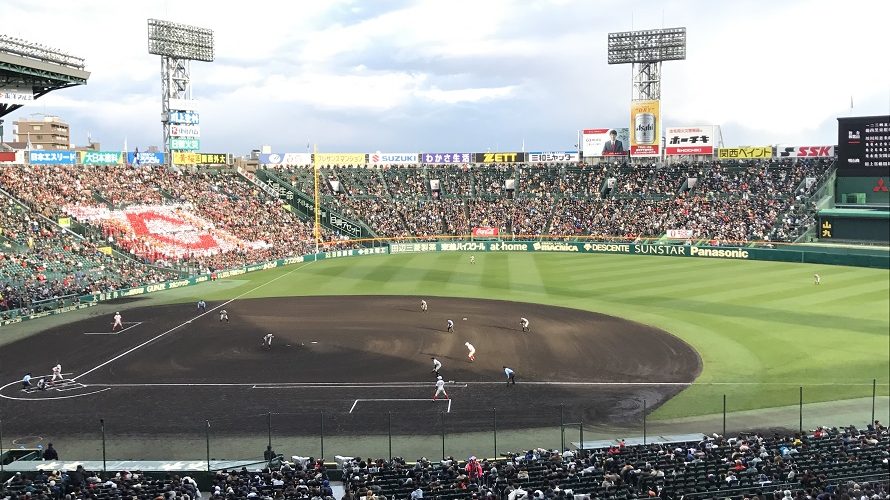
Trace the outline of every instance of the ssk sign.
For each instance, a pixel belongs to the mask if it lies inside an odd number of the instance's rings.
[[[368,156],[370,164],[379,165],[383,164],[390,165],[416,165],[419,161],[419,155],[416,153],[372,153]]]
[[[784,146],[780,145],[777,149],[778,155],[780,157],[788,157],[792,158],[805,157],[835,157],[835,146]]]
[[[174,137],[200,137],[200,125],[170,125],[170,135]]]

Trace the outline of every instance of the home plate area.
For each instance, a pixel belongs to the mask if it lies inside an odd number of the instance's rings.
[[[355,399],[349,411],[350,414],[356,414],[366,412],[371,412],[376,414],[394,411],[428,412],[432,414],[437,414],[442,412],[451,413],[452,401],[448,399],[416,398],[375,398],[373,399]]]

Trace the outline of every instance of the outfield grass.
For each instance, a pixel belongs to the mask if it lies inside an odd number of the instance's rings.
[[[701,355],[705,368],[695,384],[658,409],[651,417],[663,419],[715,413],[722,410],[722,396],[726,393],[729,411],[796,405],[802,385],[807,403],[872,396],[872,379],[877,379],[879,396],[890,394],[890,270],[834,266],[707,259],[598,255],[506,253],[476,253],[476,264],[469,265],[469,254],[437,253],[334,259],[245,275],[243,284],[203,298],[213,300],[232,298],[286,273],[292,273],[244,296],[248,298],[271,296],[368,294],[478,297],[550,304],[605,313],[660,327],[690,343]],[[823,278],[822,286],[813,285],[813,274],[818,272]]]

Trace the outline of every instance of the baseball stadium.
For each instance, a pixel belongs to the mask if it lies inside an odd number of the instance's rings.
[[[662,128],[658,79],[662,62],[686,59],[686,30],[681,28],[609,33],[609,64],[630,64],[635,80],[630,125],[579,130],[577,151],[355,153],[319,151],[198,152],[188,141],[198,122],[185,61],[214,61],[212,30],[149,19],[149,52],[162,59],[163,90],[164,149],[156,151],[76,151],[0,143],[0,499],[158,499],[443,498],[890,498],[890,192],[890,116],[838,117],[838,144],[724,147],[718,126]],[[0,39],[0,117],[48,93],[88,83],[85,60],[3,35]],[[658,58],[641,49],[661,46]]]

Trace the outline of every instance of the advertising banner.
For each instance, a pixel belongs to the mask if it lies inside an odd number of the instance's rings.
[[[597,128],[595,129],[586,129],[582,131],[582,148],[583,156],[588,157],[611,156],[627,156],[626,146],[629,140],[629,128]]]
[[[676,127],[666,128],[666,142],[665,153],[670,156],[683,155],[713,155],[714,151],[715,138],[714,133],[714,126],[693,126],[689,127]]]
[[[787,157],[791,158],[810,157],[835,157],[835,146],[829,146],[825,145],[821,146],[793,146],[779,145],[777,148],[777,157]]]
[[[200,137],[200,125],[170,125],[170,135],[174,137],[191,137],[195,138]]]
[[[259,154],[259,163],[265,165],[298,166],[312,166],[312,157],[311,153],[272,153],[268,154]]]
[[[59,217],[57,220],[57,224],[61,227],[66,228],[70,228],[71,226],[71,218],[69,217]]]
[[[564,162],[578,162],[580,159],[578,151],[565,151],[563,152],[532,152],[528,153],[528,161],[531,163]]]
[[[161,165],[165,164],[164,152],[127,152],[127,163],[131,165]]]
[[[193,125],[199,124],[199,114],[194,111],[170,111],[168,117],[168,122],[172,124]]]
[[[771,158],[773,154],[773,150],[772,146],[754,146],[756,147],[746,146],[748,147],[726,148],[718,148],[718,159],[754,159]]]
[[[80,163],[83,165],[118,165],[122,163],[123,152],[101,151],[80,151]]]
[[[522,152],[488,152],[484,153],[474,153],[474,158],[476,163],[521,163],[526,161],[526,153]]]
[[[177,152],[172,152],[173,158],[173,163],[179,165],[223,165],[228,164],[228,155],[224,153],[207,153],[185,152]]]
[[[688,239],[693,238],[693,231],[688,229],[668,229],[667,232],[667,237],[674,239]]]
[[[185,111],[198,111],[198,101],[193,99],[180,99],[172,98],[168,100],[170,110]]]
[[[632,101],[630,121],[631,125],[630,148],[630,156],[647,157],[660,156],[661,135],[660,100],[642,100],[640,101]]]
[[[495,237],[499,235],[499,227],[474,227],[472,230],[472,235],[475,237]]]
[[[170,149],[173,150],[196,151],[200,150],[200,139],[187,137],[170,137]]]
[[[372,153],[368,155],[368,163],[374,165],[388,164],[389,165],[415,165],[419,163],[419,155],[416,153],[381,153]]]
[[[320,165],[333,165],[337,166],[344,165],[365,165],[366,161],[366,157],[365,153],[315,153],[315,161]]]
[[[447,164],[468,163],[472,163],[473,159],[473,153],[462,153],[449,152],[445,153],[421,153],[421,162],[425,164]]]
[[[28,160],[30,164],[45,165],[72,165],[76,163],[77,159],[77,155],[75,151],[62,151],[40,150],[30,150]]]
[[[16,152],[14,151],[0,151],[0,162],[15,162],[16,160]]]
[[[22,105],[29,104],[34,100],[32,87],[0,87],[0,103],[5,104]]]

